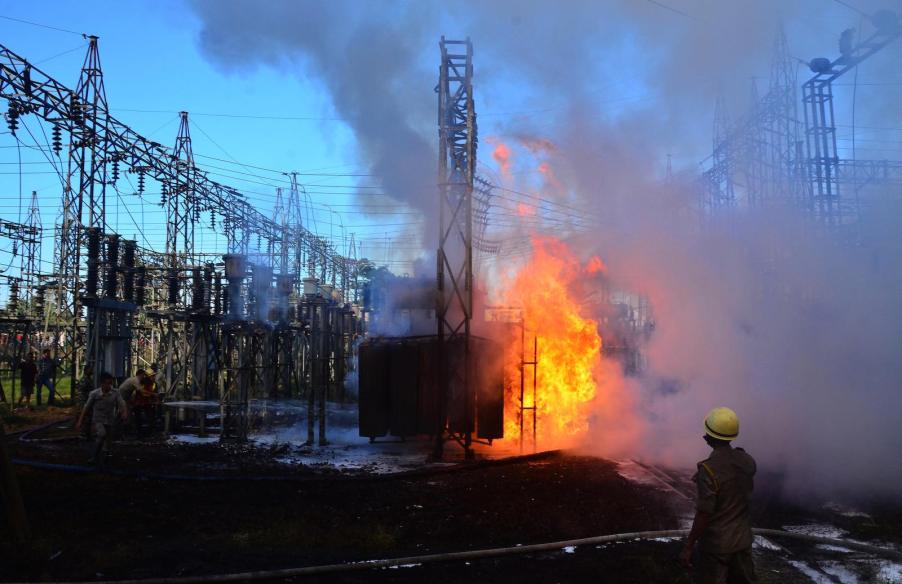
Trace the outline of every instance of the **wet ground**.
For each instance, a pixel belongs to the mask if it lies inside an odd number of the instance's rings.
[[[465,466],[423,465],[430,446],[424,442],[370,444],[348,432],[334,432],[332,445],[323,449],[303,445],[306,433],[302,422],[300,428],[262,431],[256,444],[242,445],[157,436],[119,442],[105,473],[85,472],[85,447],[65,424],[9,442],[15,458],[73,466],[69,468],[17,467],[36,541],[27,555],[0,544],[0,580],[87,580],[209,574],[283,568],[555,541],[622,532],[686,527],[691,514],[691,488],[687,472],[656,467],[631,460],[613,462],[564,452],[517,459],[483,460]],[[682,542],[666,540],[579,547],[523,556],[368,570],[304,581],[387,582],[692,582],[674,560]],[[877,500],[834,502],[808,500],[803,506],[785,501],[778,477],[762,475],[756,495],[754,523],[760,526],[846,538],[902,548],[902,506]],[[798,542],[757,538],[755,552],[761,582],[902,583],[902,565],[857,552]]]

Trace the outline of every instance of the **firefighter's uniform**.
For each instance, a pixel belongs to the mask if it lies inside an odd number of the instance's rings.
[[[709,515],[710,521],[699,540],[699,572],[703,584],[743,584],[757,581],[751,554],[752,536],[749,507],[756,465],[755,460],[742,449],[724,445],[713,450],[711,456],[698,464],[698,470],[694,478],[698,491],[697,510]]]

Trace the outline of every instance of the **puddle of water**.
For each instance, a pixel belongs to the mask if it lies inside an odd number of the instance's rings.
[[[836,539],[841,539],[845,536],[847,532],[832,525],[826,524],[807,524],[803,525],[784,525],[783,529],[788,532],[819,537],[831,538]]]
[[[783,548],[779,545],[764,537],[756,535],[754,536],[753,545],[754,548],[771,550],[772,551],[783,551]]]
[[[841,584],[859,584],[860,580],[858,574],[857,574],[844,565],[837,562],[820,562],[820,568],[825,572],[836,578]]]
[[[788,563],[810,579],[810,580],[816,584],[836,584],[836,581],[831,577],[814,569],[805,562],[793,560],[789,560]]]
[[[214,435],[201,437],[196,435],[184,434],[174,434],[169,437],[169,442],[175,443],[198,444],[202,444],[215,443],[219,441],[219,435]]]

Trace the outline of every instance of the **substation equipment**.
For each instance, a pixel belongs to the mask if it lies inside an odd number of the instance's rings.
[[[326,442],[326,401],[345,401],[345,376],[353,366],[355,339],[363,334],[363,315],[357,305],[357,259],[338,253],[330,242],[303,227],[297,173],[290,173],[288,193],[279,188],[274,216],[264,215],[235,188],[216,182],[194,163],[187,112],[182,112],[174,149],[145,138],[109,113],[96,35],[88,37],[88,50],[74,91],[0,44],[0,94],[7,102],[6,122],[15,141],[26,130],[57,173],[62,185],[62,210],[54,230],[54,256],[50,273],[39,270],[41,228],[35,193],[26,223],[2,222],[0,236],[13,240],[14,255],[23,259],[19,278],[11,279],[8,305],[0,318],[3,357],[7,367],[17,367],[26,350],[48,348],[74,389],[88,364],[96,375],[105,370],[121,380],[140,368],[155,370],[160,391],[174,407],[174,423],[193,416],[202,430],[210,410],[220,421],[221,437],[246,438],[254,420],[279,413],[273,403],[299,402],[298,417],[307,417],[310,441],[317,422],[319,443]],[[108,196],[122,198],[127,180],[130,195],[144,196],[149,180],[159,186],[160,206],[166,210],[166,248],[161,253],[111,231],[106,217]],[[228,254],[199,252],[194,247],[195,227],[203,217],[225,238]],[[40,144],[28,124],[35,119],[51,128],[46,146]]]
[[[763,211],[794,209],[819,231],[834,234],[847,245],[859,246],[867,236],[858,229],[861,214],[874,202],[868,195],[869,189],[902,186],[902,161],[841,158],[838,146],[833,85],[836,80],[854,69],[902,36],[902,22],[897,14],[888,10],[881,10],[862,20],[864,31],[845,30],[839,38],[840,56],[833,59],[822,57],[811,59],[807,64],[813,76],[801,84],[801,100],[797,78],[798,62],[789,49],[785,35],[780,31],[775,42],[768,91],[760,97],[755,83],[752,88],[752,105],[747,114],[734,121],[728,117],[723,96],[719,96],[715,108],[712,155],[702,163],[708,166],[701,176],[699,210],[705,222],[727,221],[735,209],[741,207]],[[788,256],[776,249],[771,252],[771,263]]]

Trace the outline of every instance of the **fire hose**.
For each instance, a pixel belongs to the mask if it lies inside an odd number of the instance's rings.
[[[429,563],[472,560],[554,551],[565,548],[612,543],[625,541],[683,537],[689,534],[689,530],[646,531],[614,534],[585,538],[509,547],[432,554],[385,559],[271,570],[200,576],[156,578],[149,579],[100,581],[99,584],[196,584],[214,582],[235,582],[268,580],[404,566],[414,566]],[[755,535],[801,540],[808,542],[839,547],[885,557],[898,561],[902,560],[902,554],[897,550],[854,541],[789,532],[775,529],[753,528]]]
[[[71,421],[75,421],[75,417],[68,417],[59,419],[34,427],[7,434],[8,437],[19,435],[19,440],[22,442],[55,442],[70,441],[77,437],[68,436],[48,438],[32,438],[31,436],[55,426]]]

